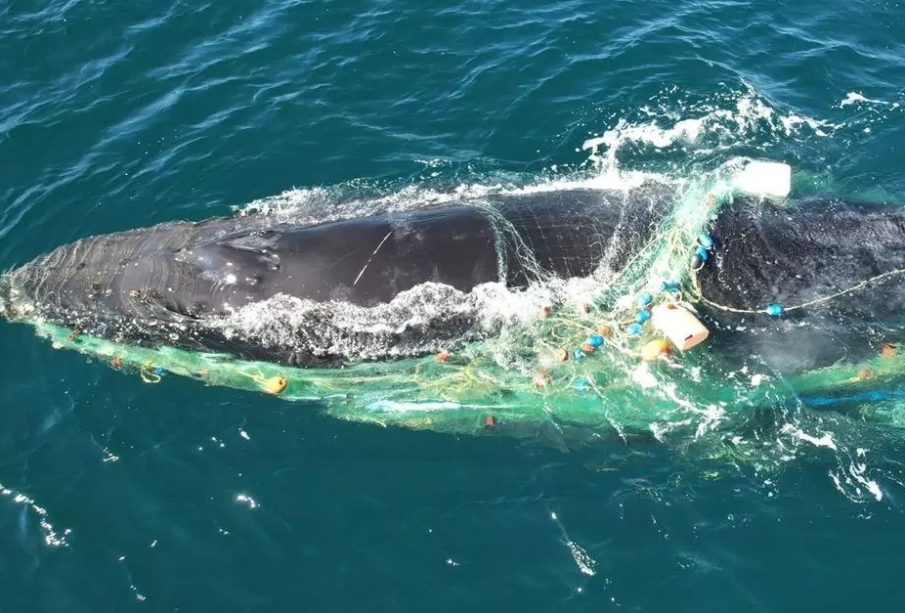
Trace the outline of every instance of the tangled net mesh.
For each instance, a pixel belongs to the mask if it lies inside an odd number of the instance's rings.
[[[647,431],[657,436],[678,429],[689,430],[697,437],[716,428],[732,411],[759,405],[786,406],[801,393],[839,389],[849,384],[865,364],[838,365],[774,380],[755,355],[745,364],[726,365],[715,353],[700,349],[644,361],[641,348],[663,336],[648,322],[638,326],[639,297],[651,296],[645,310],[662,303],[677,303],[693,311],[701,297],[696,291],[693,255],[699,238],[738,192],[735,178],[750,160],[737,158],[712,171],[667,184],[672,197],[666,209],[651,216],[644,236],[637,236],[639,223],[628,224],[629,239],[619,234],[599,238],[611,247],[621,240],[630,242],[631,250],[609,249],[595,271],[585,279],[559,279],[546,272],[531,249],[490,198],[468,203],[481,209],[494,224],[501,271],[511,264],[504,259],[513,256],[550,305],[542,313],[502,326],[495,334],[440,356],[352,364],[341,368],[300,368],[166,346],[140,347],[79,333],[44,321],[34,322],[39,334],[49,338],[55,347],[69,348],[105,360],[115,368],[137,371],[145,382],[158,383],[168,374],[190,377],[206,384],[272,393],[286,399],[316,401],[331,415],[348,420],[452,432],[476,433],[490,426],[507,429],[509,434],[531,436],[550,424],[559,431],[574,426],[590,433]],[[898,356],[869,364],[875,383],[900,377],[904,360]],[[905,411],[900,400],[885,415],[905,423]],[[521,291],[511,290],[517,309],[534,302],[518,300]]]
[[[669,185],[676,195],[666,215],[657,217],[641,245],[626,262],[605,262],[582,284],[584,303],[566,300],[567,282],[547,274],[517,232],[489,203],[478,201],[472,205],[484,208],[496,227],[498,240],[507,242],[510,248],[497,248],[498,254],[515,253],[520,265],[555,298],[549,312],[526,323],[504,326],[496,336],[469,344],[447,359],[425,358],[355,364],[341,369],[303,369],[270,363],[241,360],[225,354],[200,353],[171,347],[136,347],[86,335],[74,335],[67,329],[39,322],[37,329],[57,346],[71,348],[109,360],[117,367],[138,370],[146,381],[157,382],[164,373],[189,376],[209,384],[276,393],[285,398],[325,402],[328,412],[345,419],[456,431],[473,431],[494,422],[514,426],[549,422],[618,429],[685,426],[699,428],[718,422],[731,400],[752,399],[752,391],[735,382],[713,385],[727,380],[720,363],[704,350],[648,365],[639,358],[639,348],[658,334],[647,324],[640,334],[629,334],[628,327],[638,310],[637,297],[651,293],[655,302],[681,302],[690,295],[692,268],[690,258],[696,241],[735,193],[733,177],[747,161],[735,159],[712,172]],[[589,348],[587,342],[593,336],[606,336],[602,346]],[[668,291],[660,291],[664,280],[676,284]]]

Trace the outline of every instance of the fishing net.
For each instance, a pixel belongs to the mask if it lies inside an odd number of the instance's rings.
[[[534,436],[540,428],[579,428],[590,433],[648,431],[658,435],[679,428],[701,433],[716,425],[738,408],[769,404],[787,405],[799,393],[827,399],[854,381],[865,383],[864,368],[871,369],[871,385],[888,383],[902,370],[898,357],[876,364],[839,366],[812,372],[771,384],[761,384],[771,376],[754,358],[747,364],[728,366],[705,348],[647,361],[641,358],[642,347],[663,337],[642,315],[658,304],[668,303],[695,310],[694,273],[701,260],[694,255],[721,208],[738,194],[738,177],[749,161],[736,159],[713,172],[669,186],[675,195],[666,214],[654,217],[639,247],[625,261],[604,263],[585,280],[564,280],[547,275],[529,247],[490,201],[475,200],[471,205],[483,208],[496,227],[498,240],[508,244],[497,253],[515,254],[521,267],[533,274],[533,285],[543,287],[550,303],[539,313],[517,324],[503,326],[489,338],[469,343],[454,352],[414,359],[359,363],[341,368],[299,368],[171,347],[144,347],[122,344],[37,321],[38,332],[55,344],[101,358],[117,368],[138,373],[147,383],[157,383],[171,375],[190,377],[203,383],[274,394],[286,399],[316,401],[330,414],[343,419],[450,432],[474,432],[503,429],[514,435]],[[899,400],[891,395],[887,415],[896,416]]]
[[[658,185],[634,185],[619,197],[605,198],[606,203],[635,203],[622,213],[631,218],[607,235],[592,224],[576,224],[575,232],[599,232],[592,239],[608,246],[599,265],[585,278],[561,279],[547,272],[498,199],[474,197],[466,203],[481,210],[494,226],[501,279],[516,264],[531,281],[527,290],[516,290],[492,283],[469,294],[433,287],[417,300],[432,300],[431,312],[452,314],[490,308],[517,315],[497,318],[476,341],[474,336],[444,350],[445,337],[426,328],[421,335],[438,341],[419,348],[427,357],[354,362],[341,368],[302,368],[166,346],[151,347],[125,344],[55,325],[36,317],[35,327],[57,347],[68,348],[102,359],[115,368],[132,372],[151,385],[173,375],[188,377],[205,384],[269,393],[285,399],[315,402],[333,416],[348,420],[461,433],[499,432],[532,438],[545,429],[593,436],[647,432],[659,437],[679,430],[699,436],[736,414],[761,405],[796,411],[804,396],[817,405],[847,406],[891,423],[905,422],[905,392],[894,389],[903,365],[897,354],[857,364],[843,364],[782,378],[755,356],[729,363],[704,345],[690,351],[667,351],[663,333],[650,320],[651,311],[660,305],[675,305],[691,313],[704,300],[696,283],[696,270],[709,253],[708,230],[723,208],[741,192],[777,184],[777,165],[752,178],[750,159],[735,159],[712,171]],[[390,317],[410,321],[412,313],[396,304],[381,308],[357,308],[333,317],[379,322]],[[268,309],[299,314],[300,306],[277,303],[254,307],[249,319],[276,337],[292,337],[294,328],[282,330],[266,317]],[[377,337],[380,350],[392,356],[394,334]],[[316,304],[316,320],[326,321],[330,304]],[[308,326],[302,317],[292,325]],[[332,343],[351,342],[338,336]],[[430,329],[430,317],[420,325]]]

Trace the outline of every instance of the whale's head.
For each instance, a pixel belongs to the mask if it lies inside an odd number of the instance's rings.
[[[174,322],[182,316],[165,294],[164,288],[179,288],[185,281],[170,254],[181,246],[196,224],[176,223],[165,225],[170,231],[163,231],[160,227],[91,237],[61,246],[3,274],[0,278],[0,314],[10,321],[43,322],[82,330],[103,336],[126,339],[135,330]]]

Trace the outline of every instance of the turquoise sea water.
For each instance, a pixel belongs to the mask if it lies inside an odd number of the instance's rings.
[[[732,434],[623,441],[616,435],[582,447],[568,446],[554,428],[534,440],[449,435],[347,423],[320,415],[317,406],[169,378],[154,387],[73,352],[56,352],[25,326],[0,325],[0,611],[231,611],[613,610],[778,611],[900,608],[905,601],[898,570],[905,539],[904,431],[824,409],[791,416],[757,412]],[[354,215],[348,202],[380,196],[385,206],[406,207],[449,192],[476,193],[489,186],[592,180],[598,173],[642,171],[686,179],[740,155],[784,161],[795,167],[796,190],[905,203],[905,5],[898,2],[559,2],[212,2],[0,1],[0,268],[6,269],[81,236],[254,209]],[[714,454],[712,436],[732,437],[740,452]],[[609,133],[596,166],[583,142]]]

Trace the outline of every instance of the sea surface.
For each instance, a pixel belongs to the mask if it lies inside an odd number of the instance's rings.
[[[150,2],[0,0],[0,269],[9,269],[67,241],[171,220],[278,211],[356,214],[347,204],[378,196],[385,207],[410,207],[445,195],[508,186],[614,180],[637,172],[689,179],[738,155],[781,161],[794,167],[795,190],[905,204],[905,3],[891,0],[768,1],[695,0],[516,2],[511,0]],[[2,323],[0,332],[0,611],[751,611],[902,610],[905,598],[901,577],[905,535],[905,430],[825,410],[785,423],[760,417],[737,440],[750,446],[744,455],[715,455],[693,436],[631,441],[605,435],[592,444],[568,445],[552,436],[526,440],[387,428],[332,419],[315,405],[170,378],[155,386],[74,352],[56,351],[26,326]]]

